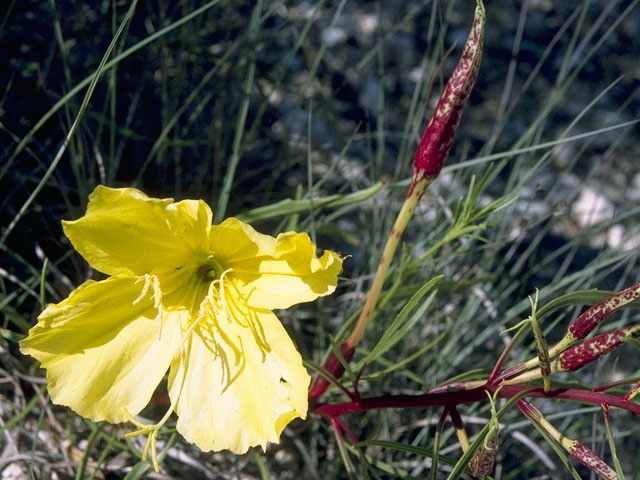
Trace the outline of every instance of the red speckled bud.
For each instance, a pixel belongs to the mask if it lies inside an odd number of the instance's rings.
[[[538,409],[528,402],[524,400],[520,400],[516,403],[520,409],[532,422],[536,427],[545,431],[561,445],[570,455],[593,471],[597,473],[607,480],[619,480],[616,472],[591,450],[576,440],[573,440],[565,436],[546,420]]]
[[[581,443],[574,440],[573,445],[567,449],[570,455],[586,466],[592,471],[597,473],[607,480],[618,480],[618,476],[615,471],[591,450]]]
[[[573,322],[569,328],[569,333],[579,340],[587,336],[600,322],[613,313],[640,298],[640,284],[636,284],[602,301],[591,307],[584,312]]]
[[[596,360],[603,355],[621,346],[625,337],[635,337],[640,336],[640,324],[631,326],[604,333],[582,343],[574,346],[561,353],[554,363],[554,372],[563,371],[574,371],[581,368],[587,364]]]
[[[412,183],[410,193],[417,187],[421,189],[419,196],[423,193],[427,185],[438,176],[450,152],[461,115],[477,77],[482,52],[485,23],[485,11],[482,2],[478,0],[471,32],[465,44],[459,61],[448,81],[419,144],[415,157]]]

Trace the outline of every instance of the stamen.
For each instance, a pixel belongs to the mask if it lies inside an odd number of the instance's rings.
[[[156,424],[146,424],[136,419],[126,408],[122,407],[124,414],[128,421],[139,427],[138,430],[125,434],[125,437],[130,438],[140,435],[148,435],[142,453],[142,460],[147,460],[149,451],[151,451],[151,460],[155,473],[159,472],[159,466],[157,452],[156,441],[160,430],[168,420],[173,412],[182,392],[184,384],[184,377],[180,381],[180,388],[176,397],[171,404],[164,416]]]
[[[234,317],[235,322],[240,326],[246,328],[250,328],[250,323],[248,319],[251,314],[251,309],[248,308],[247,305],[242,302],[238,302],[238,298],[240,297],[239,292],[232,283],[231,287],[236,289],[235,290],[236,295],[231,295],[227,304],[227,308],[230,310],[229,306],[230,304],[235,311],[240,313]]]
[[[223,308],[223,311],[229,323],[231,323],[231,317],[229,313],[229,309],[228,305],[226,301],[224,283],[224,276],[234,269],[230,268],[221,273],[219,278],[220,286],[219,290],[220,294],[221,303]]]
[[[200,309],[196,318],[189,327],[185,333],[179,350],[182,350],[190,336],[201,321],[205,316],[204,311],[203,304],[201,304]]]
[[[153,290],[152,297],[154,301],[154,307],[158,313],[154,319],[154,320],[158,319],[158,339],[161,339],[162,329],[162,320],[164,311],[162,301],[162,293],[159,280],[156,275],[145,274],[133,283],[137,284],[144,278],[144,284],[140,295],[133,301],[133,305],[137,304],[147,296],[150,288]]]
[[[143,298],[145,298],[149,290],[150,285],[152,281],[149,274],[145,274],[141,277],[138,277],[134,283],[134,284],[138,284],[142,280],[144,280],[144,284],[140,294],[139,295],[133,302],[133,306],[140,302]]]

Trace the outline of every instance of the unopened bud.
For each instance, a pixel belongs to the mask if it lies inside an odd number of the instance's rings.
[[[592,331],[607,317],[618,310],[632,303],[640,298],[640,284],[636,284],[620,292],[605,299],[589,308],[584,312],[575,320],[571,324],[564,338],[550,350],[550,355],[553,357],[573,344],[577,341],[583,339]]]
[[[529,320],[534,336],[537,355],[540,367],[540,372],[542,376],[544,385],[544,391],[548,392],[550,388],[550,381],[551,369],[549,353],[547,343],[543,333],[538,323],[536,314],[538,301],[538,291],[536,290],[535,300],[529,296],[532,310]]]
[[[626,337],[636,337],[640,336],[640,324],[634,325],[604,333],[582,343],[572,347],[560,354],[553,364],[553,373],[560,372],[575,371],[592,362],[622,345],[623,341]]]
[[[588,335],[597,325],[609,315],[640,298],[640,284],[636,284],[596,304],[588,309],[575,320],[569,328],[569,332],[573,334],[576,339],[581,339]]]
[[[491,418],[489,424],[489,429],[481,444],[476,451],[470,461],[469,466],[473,475],[478,478],[483,478],[492,472],[498,452],[498,444],[499,422],[495,406],[495,399],[487,392],[491,406]]]
[[[616,472],[597,455],[590,449],[580,442],[573,440],[571,447],[567,449],[570,455],[593,471],[597,473],[607,480],[618,480],[619,478]]]
[[[607,480],[618,480],[617,473],[597,455],[587,447],[579,441],[570,439],[560,432],[543,417],[542,413],[531,404],[524,400],[519,400],[517,404],[521,410],[532,422],[537,428],[545,432],[554,439],[573,457],[594,472],[600,475]]]
[[[477,6],[475,12],[473,26],[464,47],[459,61],[447,83],[422,137],[415,156],[413,167],[413,177],[409,195],[417,189],[416,195],[421,196],[426,188],[439,174],[448,156],[453,144],[454,137],[460,121],[461,115],[477,77],[482,52],[485,23],[485,13],[484,6],[481,0],[477,0]]]

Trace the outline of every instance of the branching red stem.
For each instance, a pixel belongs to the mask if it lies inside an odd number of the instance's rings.
[[[415,395],[388,395],[366,398],[361,398],[353,401],[331,404],[322,404],[315,407],[311,412],[315,414],[333,418],[343,415],[357,413],[375,409],[392,408],[420,408],[436,406],[440,406],[452,409],[457,405],[487,401],[486,391],[492,394],[497,390],[495,386],[486,385],[478,388],[454,392],[427,393]],[[497,395],[502,398],[510,398],[526,390],[526,397],[562,399],[599,405],[607,405],[630,411],[640,416],[640,405],[620,397],[599,392],[577,389],[552,388],[545,394],[543,387],[533,387],[517,385],[503,385]]]

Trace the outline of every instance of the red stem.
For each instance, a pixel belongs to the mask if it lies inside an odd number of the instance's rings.
[[[377,397],[363,398],[354,401],[332,404],[323,404],[312,409],[312,413],[332,418],[347,414],[357,413],[369,410],[387,408],[422,408],[432,406],[440,406],[452,409],[458,405],[479,402],[487,400],[486,390],[492,394],[496,391],[496,386],[486,386],[455,392],[427,393],[415,395],[386,395]],[[510,398],[522,392],[527,391],[526,397],[553,398],[569,400],[601,405],[607,405],[630,411],[640,416],[640,405],[626,400],[620,397],[599,392],[576,389],[552,388],[545,394],[543,387],[534,387],[515,385],[503,385],[497,395],[502,398]]]
[[[331,375],[338,380],[341,377],[345,370],[343,361],[348,364],[354,355],[355,353],[355,348],[351,347],[345,342],[340,347],[340,354],[343,356],[342,361],[338,357],[333,350],[325,362],[324,361],[323,368]],[[311,403],[315,402],[321,397],[331,383],[327,379],[318,374],[313,381],[309,390],[309,399]]]

